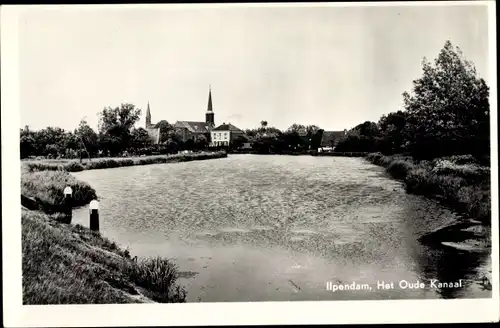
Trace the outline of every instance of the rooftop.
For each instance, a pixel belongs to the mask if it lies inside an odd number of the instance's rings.
[[[230,123],[224,123],[212,130],[215,131],[228,131],[241,132],[243,131]]]
[[[209,125],[205,122],[185,121],[177,121],[174,126],[174,127],[179,128],[187,128],[189,132],[196,133],[208,133],[209,131]]]

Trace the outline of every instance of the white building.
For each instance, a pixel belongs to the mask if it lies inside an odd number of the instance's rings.
[[[223,123],[223,124],[215,128],[211,132],[210,145],[215,147],[220,146],[228,146],[239,136],[243,136],[244,132],[230,123]]]

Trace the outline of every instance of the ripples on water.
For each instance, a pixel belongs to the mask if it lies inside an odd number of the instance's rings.
[[[455,218],[452,213],[431,201],[405,193],[400,183],[385,176],[382,169],[357,158],[293,156],[232,155],[227,158],[195,162],[141,166],[79,172],[74,175],[89,183],[96,189],[100,199],[101,230],[104,235],[131,249],[132,253],[143,256],[163,256],[174,258],[186,278],[179,281],[186,284],[189,301],[231,301],[365,299],[463,297],[491,297],[488,291],[482,291],[473,281],[461,290],[410,290],[327,292],[325,286],[327,281],[374,283],[379,280],[385,281],[443,279],[467,279],[478,275],[476,267],[486,267],[483,257],[448,254],[422,246],[415,239]],[[74,211],[75,222],[87,225],[88,217],[86,208]]]

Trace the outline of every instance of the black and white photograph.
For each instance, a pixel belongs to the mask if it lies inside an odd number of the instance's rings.
[[[10,314],[12,325],[83,325],[76,317],[97,317],[80,307],[74,316],[49,306],[93,306],[96,311],[132,315],[135,308],[122,306],[146,303],[150,323],[155,310],[164,318],[185,316],[186,324],[195,322],[199,310],[227,316],[245,311],[245,317],[259,316],[256,306],[284,306],[279,318],[300,316],[305,324],[309,307],[320,306],[334,324],[337,304],[350,308],[353,324],[358,306],[384,304],[387,317],[395,314],[411,300],[435,310],[448,301],[478,301],[477,309],[460,306],[448,311],[460,319],[473,312],[487,321],[498,319],[498,193],[495,5],[494,1],[453,2],[343,3],[84,5],[2,6],[2,95],[13,101],[2,105],[3,248],[13,250],[4,257],[4,287],[12,277],[12,306],[52,313],[40,321]],[[425,314],[414,313],[405,318],[412,321]]]

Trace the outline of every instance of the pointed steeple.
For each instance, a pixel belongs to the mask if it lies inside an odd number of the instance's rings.
[[[211,88],[210,84],[209,87],[209,96],[207,109],[206,116],[206,122],[208,126],[213,127],[215,123],[214,122],[214,115],[212,103]]]
[[[207,111],[211,112],[213,111],[212,104],[211,88],[211,85],[209,85],[209,95],[208,104]]]
[[[146,113],[146,128],[149,128],[151,125],[151,115],[149,101],[148,101]]]

